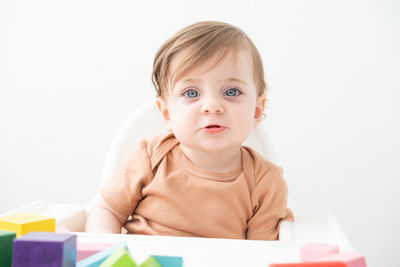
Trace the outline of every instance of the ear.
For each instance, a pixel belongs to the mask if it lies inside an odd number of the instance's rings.
[[[167,102],[163,97],[159,96],[158,96],[155,101],[156,102],[156,106],[162,118],[164,126],[167,130],[171,132],[172,130],[170,118],[168,108]]]
[[[253,129],[255,129],[261,120],[263,115],[264,110],[266,101],[266,97],[265,94],[260,94],[262,95],[258,96],[255,110],[254,119],[254,124]]]

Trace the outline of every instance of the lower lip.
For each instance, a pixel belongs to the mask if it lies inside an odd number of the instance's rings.
[[[210,127],[208,128],[203,128],[203,131],[208,134],[216,134],[221,132],[225,130],[227,128],[223,127]]]

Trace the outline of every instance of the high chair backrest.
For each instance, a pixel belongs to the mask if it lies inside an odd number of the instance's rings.
[[[161,133],[167,132],[163,125],[161,117],[156,107],[154,99],[150,99],[133,112],[118,130],[112,142],[106,157],[105,164],[103,169],[100,187],[106,183],[109,178],[113,175],[129,151],[132,150],[139,140],[143,138],[148,138]],[[267,159],[271,161],[275,161],[274,152],[271,145],[265,128],[265,124],[262,121],[243,145],[249,146],[262,155]],[[86,206],[89,210],[94,200]]]

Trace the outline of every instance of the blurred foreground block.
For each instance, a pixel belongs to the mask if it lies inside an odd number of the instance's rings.
[[[57,203],[49,203],[41,201],[34,201],[18,208],[11,210],[0,216],[6,216],[16,214],[21,214],[25,213],[36,214],[49,217],[54,218],[57,226],[65,226],[69,231],[74,232],[85,232],[86,212],[85,207],[78,205],[67,204]]]
[[[3,231],[0,230],[0,266],[8,267],[11,266],[12,248],[13,244],[13,240],[16,236],[17,235],[13,232]]]
[[[347,265],[345,263],[341,262],[313,262],[311,263],[288,263],[274,264],[270,264],[269,267],[347,267]]]
[[[162,267],[182,267],[183,261],[182,257],[164,256],[153,255],[154,259],[158,262],[159,262]]]
[[[115,245],[114,243],[84,243],[78,242],[77,247],[77,261],[80,261],[92,255]]]
[[[121,247],[116,250],[103,262],[98,266],[101,267],[115,267],[119,266],[124,267],[135,267],[137,266],[135,262],[131,257],[128,251],[123,247]]]
[[[41,266],[54,266],[73,267],[76,263],[76,244],[77,240],[76,235],[66,233],[62,234],[60,233],[38,232],[31,232],[19,238],[15,239],[13,245],[12,267]]]
[[[302,261],[307,262],[312,262],[328,256],[333,255],[339,253],[339,247],[336,245],[332,245],[324,243],[321,243],[311,242],[301,246],[300,251],[300,257]]]
[[[340,261],[346,263],[346,267],[366,267],[366,263],[363,255],[359,253],[348,251],[350,252],[344,252],[326,257],[320,259],[320,261]]]
[[[139,267],[163,267],[153,256],[149,256],[146,260],[139,265]]]
[[[126,241],[113,246],[103,250],[84,259],[78,262],[76,266],[79,267],[95,266],[99,266],[102,263],[112,254],[117,250],[122,247],[126,249],[127,250],[128,249]]]
[[[28,214],[16,214],[0,217],[0,230],[4,230],[8,231],[15,232],[17,237],[33,231],[37,231],[54,232],[55,230],[55,219],[45,216],[35,214],[31,214],[27,213]]]

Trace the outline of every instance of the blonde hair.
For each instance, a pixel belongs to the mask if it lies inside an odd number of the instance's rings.
[[[178,81],[197,66],[214,56],[218,55],[215,65],[230,51],[236,51],[240,49],[247,48],[252,56],[254,79],[259,96],[266,91],[266,84],[264,80],[264,71],[261,57],[257,49],[251,40],[242,30],[235,26],[223,22],[207,21],[203,21],[188,26],[184,28],[164,43],[155,55],[153,66],[152,81],[159,96],[163,97],[168,95],[168,90]]]

